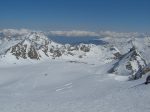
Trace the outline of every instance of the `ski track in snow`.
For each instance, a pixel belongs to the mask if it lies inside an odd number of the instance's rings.
[[[61,88],[57,89],[55,90],[57,91],[62,91],[63,90],[72,88],[72,83],[68,83],[66,84]]]

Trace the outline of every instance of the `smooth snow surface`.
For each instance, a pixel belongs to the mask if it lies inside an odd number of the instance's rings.
[[[94,65],[82,63],[71,63],[67,61],[63,60],[59,61],[55,60],[50,60],[52,61],[43,62],[36,64],[25,65],[5,67],[0,67],[0,111],[3,112],[149,112],[150,108],[150,85],[138,85],[144,82],[146,77],[143,77],[142,79],[134,81],[126,81],[126,77],[121,76],[117,76],[113,74],[107,74],[106,70],[113,66],[109,64],[101,65]]]

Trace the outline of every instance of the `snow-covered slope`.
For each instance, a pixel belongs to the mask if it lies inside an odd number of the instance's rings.
[[[100,65],[94,66],[96,65],[92,65],[81,63],[73,63],[62,61],[51,60],[51,61],[44,62],[39,64],[33,64],[20,66],[10,67],[1,67],[0,70],[0,110],[3,112],[42,112],[40,111],[47,112],[112,112],[110,111],[119,112],[149,112],[149,107],[150,97],[149,99],[150,85],[138,85],[145,81],[145,77],[139,80],[127,82],[125,81],[121,81],[123,77],[118,76],[113,74],[107,74],[108,67],[109,69],[111,64]]]
[[[44,32],[24,30],[5,29],[5,30],[0,31],[0,111],[3,112],[149,112],[150,96],[149,94],[150,90],[150,86],[143,84],[150,70],[150,57],[149,59],[150,51],[150,43],[148,37],[136,38],[124,37],[126,38],[110,37],[101,38],[99,39],[107,43],[102,45],[88,44],[77,44],[79,45],[63,44],[57,43],[47,38]],[[138,80],[127,81],[130,76],[134,79],[141,78]],[[132,47],[136,45],[136,49]],[[107,72],[111,70],[111,74]],[[140,78],[141,74],[144,76]]]

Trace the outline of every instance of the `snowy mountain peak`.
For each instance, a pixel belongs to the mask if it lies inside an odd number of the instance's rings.
[[[19,44],[23,45],[27,45],[27,46],[31,45],[31,41],[29,39],[25,39]]]
[[[28,34],[25,38],[26,39],[28,39],[37,44],[44,45],[42,44],[47,44],[49,41],[50,43],[50,41],[46,35],[45,37],[45,34],[41,32],[32,32]]]
[[[5,55],[12,53],[10,54],[14,55],[17,59],[23,58],[24,59],[30,58],[31,59],[39,59],[40,57],[39,53],[37,51],[36,47],[32,44],[30,40],[22,40],[24,41],[20,42],[17,44],[11,47],[7,50]]]
[[[43,32],[32,32],[30,33],[25,37],[32,40],[38,40],[43,39],[44,40],[48,40],[47,36],[45,36]]]
[[[130,50],[130,51],[123,55],[114,65],[109,71],[111,73],[115,73],[119,75],[129,76],[130,79],[137,79],[143,76],[142,75],[142,74],[137,73],[143,70],[142,69],[146,66],[146,62],[135,47],[133,46]]]

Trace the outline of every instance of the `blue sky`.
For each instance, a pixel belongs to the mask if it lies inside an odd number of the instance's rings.
[[[123,32],[137,31],[140,32],[150,32],[150,0],[0,0],[0,28],[23,28],[38,29],[61,30],[73,30],[71,29],[80,30],[90,30],[94,31],[105,30],[109,30]]]

